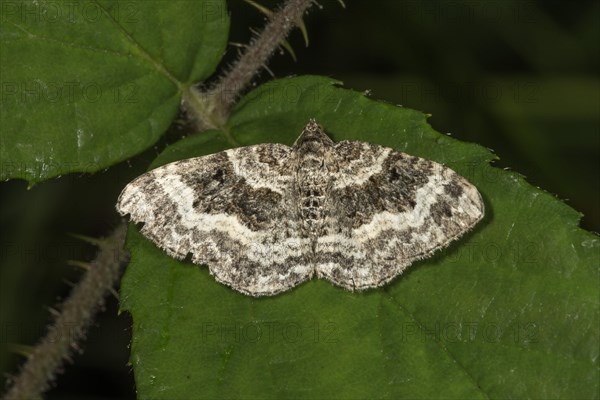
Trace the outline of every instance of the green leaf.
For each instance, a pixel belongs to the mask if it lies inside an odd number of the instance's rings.
[[[227,40],[229,20],[224,0],[188,1],[107,1],[85,0],[74,2],[46,2],[21,0],[3,3],[0,42],[2,53],[0,60],[2,101],[0,107],[0,159],[0,179],[23,178],[33,183],[70,172],[91,172],[100,170],[139,153],[153,144],[172,122],[178,112],[183,92],[193,84],[208,77],[213,72],[223,53]]]
[[[418,263],[387,287],[354,294],[314,279],[284,294],[269,298],[252,299],[214,281],[207,268],[173,260],[141,235],[136,227],[131,227],[127,244],[133,257],[122,282],[122,306],[133,314],[132,362],[140,398],[250,398],[263,399],[302,398],[598,398],[599,307],[598,238],[578,228],[579,214],[547,193],[533,187],[516,173],[499,170],[488,164],[496,157],[478,145],[463,143],[433,131],[421,113],[366,98],[362,94],[337,87],[329,78],[300,77],[273,81],[249,93],[236,107],[223,136],[217,131],[184,139],[172,146],[155,161],[154,167],[184,157],[198,156],[227,148],[227,134],[242,144],[265,142],[292,143],[310,117],[315,117],[335,140],[356,139],[378,143],[449,165],[476,185],[486,202],[486,217],[471,234],[430,258]]]

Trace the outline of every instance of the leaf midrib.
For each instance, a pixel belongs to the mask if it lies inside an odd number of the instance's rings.
[[[141,57],[144,60],[154,67],[159,72],[169,79],[172,83],[176,85],[181,95],[186,88],[185,85],[181,82],[164,66],[161,63],[154,59],[146,49],[117,22],[113,17],[97,0],[93,0],[102,11],[105,16],[109,19],[118,30],[134,48]]]
[[[108,49],[81,45],[70,42],[68,42],[54,38],[46,37],[29,31],[22,26],[12,21],[5,21],[30,36],[26,39],[33,39],[46,42],[60,44],[60,45],[76,49],[80,49],[88,51],[96,52],[104,54],[108,54],[122,57],[126,57],[129,55]]]

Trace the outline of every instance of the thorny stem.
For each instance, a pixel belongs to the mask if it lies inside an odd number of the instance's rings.
[[[245,51],[226,74],[221,78],[207,94],[210,106],[210,113],[219,126],[223,125],[227,119],[231,108],[242,92],[251,82],[253,78],[266,64],[271,55],[281,44],[288,34],[301,20],[304,13],[314,4],[312,0],[288,0],[283,7],[273,14],[263,31],[253,39]]]
[[[60,312],[46,334],[29,355],[19,374],[14,380],[13,384],[3,398],[5,400],[40,399],[43,393],[50,388],[52,382],[70,356],[78,347],[78,343],[85,338],[85,333],[93,321],[96,313],[104,305],[106,296],[111,292],[119,278],[121,267],[129,258],[124,248],[125,235],[127,227],[126,223],[121,223],[110,236],[104,239],[96,258],[89,264],[89,268],[82,279],[73,289],[71,294],[63,304]]]

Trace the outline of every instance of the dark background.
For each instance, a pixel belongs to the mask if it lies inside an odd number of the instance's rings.
[[[600,1],[553,1],[348,0],[345,9],[335,0],[326,0],[305,19],[311,44],[306,48],[299,30],[294,31],[289,40],[297,54],[296,62],[286,53],[274,57],[268,68],[278,77],[307,74],[325,75],[343,81],[346,88],[371,92],[370,97],[433,114],[429,121],[437,131],[489,147],[501,158],[495,165],[519,171],[533,184],[553,194],[584,214],[581,225],[588,230],[600,230],[600,183],[598,178],[600,101],[599,69]],[[95,254],[94,247],[67,236],[69,231],[98,237],[108,233],[119,221],[113,206],[122,187],[141,172],[163,148],[183,135],[175,128],[152,149],[126,163],[93,175],[70,175],[34,186],[30,191],[22,180],[0,183],[0,371],[13,374],[23,357],[16,355],[23,345],[34,345],[51,319],[48,310],[69,294],[71,284],[79,279],[81,271],[66,264],[67,259],[90,260]],[[118,315],[118,301],[112,297],[83,345],[85,352],[74,357],[75,364],[67,367],[48,397],[56,399],[134,397],[134,384],[128,361],[131,320],[127,314]],[[265,24],[264,15],[240,0],[229,1],[232,22],[231,42],[248,43],[251,27],[258,29]],[[237,48],[230,46],[222,67],[234,60]],[[272,78],[264,71],[256,81],[257,85]],[[280,2],[261,0],[260,4],[273,8]]]

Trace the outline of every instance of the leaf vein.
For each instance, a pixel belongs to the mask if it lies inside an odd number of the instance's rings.
[[[464,374],[476,389],[479,392],[487,399],[490,399],[490,396],[480,387],[475,379],[467,369],[460,362],[448,349],[441,341],[437,339],[433,336],[427,335],[429,337],[434,341],[446,356],[462,370]],[[401,304],[394,299],[389,293],[387,289],[383,290],[389,295],[385,297],[394,305],[399,309],[415,323],[422,332],[426,332],[424,325],[415,315],[408,310]]]
[[[182,93],[186,86],[181,82],[161,63],[153,58],[147,50],[120,24],[114,18],[97,0],[94,1],[102,11],[104,14],[130,43],[137,49],[142,58],[153,66],[156,70],[164,75],[176,85]]]

